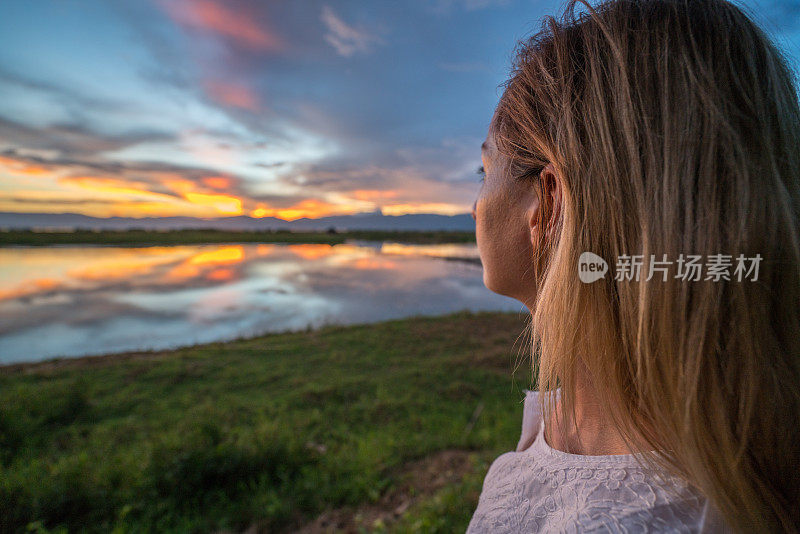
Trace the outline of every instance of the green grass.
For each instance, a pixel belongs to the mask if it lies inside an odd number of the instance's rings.
[[[78,230],[70,232],[53,232],[18,230],[0,231],[0,246],[35,246],[85,244],[116,245],[160,245],[214,243],[316,243],[339,244],[349,239],[382,241],[390,240],[400,242],[425,244],[448,243],[475,243],[475,232],[454,232],[440,231],[422,232],[400,231],[355,231],[330,234],[326,232],[252,231],[239,232],[205,229],[203,230],[178,230],[161,232],[140,230],[104,231]]]
[[[329,510],[357,510],[380,505],[381,497],[398,490],[409,464],[425,460],[440,451],[467,451],[472,467],[452,483],[428,493],[418,488],[412,504],[397,519],[360,526],[364,532],[463,532],[476,505],[482,479],[493,457],[515,447],[520,430],[522,389],[529,386],[529,365],[511,375],[515,360],[524,349],[515,341],[526,325],[526,317],[517,313],[461,313],[439,318],[414,318],[383,323],[272,335],[161,352],[63,361],[0,368],[0,527],[1,531],[174,532],[241,531],[253,526],[262,531],[291,531]]]

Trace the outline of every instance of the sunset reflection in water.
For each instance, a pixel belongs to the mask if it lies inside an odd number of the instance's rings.
[[[369,322],[414,315],[440,314],[463,309],[482,310],[520,310],[515,301],[493,294],[483,287],[481,267],[473,262],[446,261],[442,258],[478,258],[474,245],[411,245],[387,243],[351,243],[343,244],[238,244],[141,247],[61,247],[0,249],[0,362],[28,361],[60,356],[74,356],[171,347],[320,325]]]

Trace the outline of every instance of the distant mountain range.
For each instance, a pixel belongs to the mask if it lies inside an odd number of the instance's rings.
[[[138,229],[157,230],[212,228],[220,230],[252,231],[285,229],[292,230],[327,230],[334,227],[337,231],[359,230],[434,231],[444,230],[451,231],[474,231],[475,225],[471,215],[467,213],[450,216],[434,214],[411,214],[396,216],[387,216],[378,211],[351,215],[322,217],[315,219],[305,218],[289,221],[271,217],[257,218],[242,216],[213,218],[175,217],[160,217],[138,218],[118,217],[100,218],[71,213],[26,213],[0,212],[0,229],[45,229],[50,230],[67,229],[122,230],[134,228]]]

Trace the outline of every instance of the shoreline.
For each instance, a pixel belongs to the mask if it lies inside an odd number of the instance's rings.
[[[84,369],[102,367],[119,363],[147,360],[154,361],[175,356],[178,352],[205,350],[213,346],[227,346],[239,343],[251,343],[275,337],[313,335],[317,336],[330,331],[358,328],[366,328],[417,320],[444,320],[483,315],[513,315],[519,312],[495,311],[480,311],[461,310],[441,315],[415,315],[397,319],[364,323],[342,324],[327,324],[314,328],[290,329],[203,343],[191,344],[162,349],[149,349],[70,357],[62,356],[33,361],[0,363],[0,375],[10,375],[40,371],[52,371],[72,369]]]
[[[0,248],[37,247],[66,245],[133,246],[152,246],[249,243],[326,244],[339,244],[351,240],[380,241],[392,241],[402,243],[425,244],[458,244],[475,243],[475,231],[429,231],[381,230],[347,231],[330,233],[326,232],[249,231],[205,230],[184,230],[153,231],[145,230],[115,230],[93,231],[89,230],[59,231],[6,230],[0,231]]]

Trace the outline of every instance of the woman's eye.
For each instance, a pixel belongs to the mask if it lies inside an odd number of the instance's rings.
[[[485,174],[486,176],[485,170],[483,165],[479,166],[476,172],[481,177],[480,180],[480,181],[484,181],[485,179]]]

